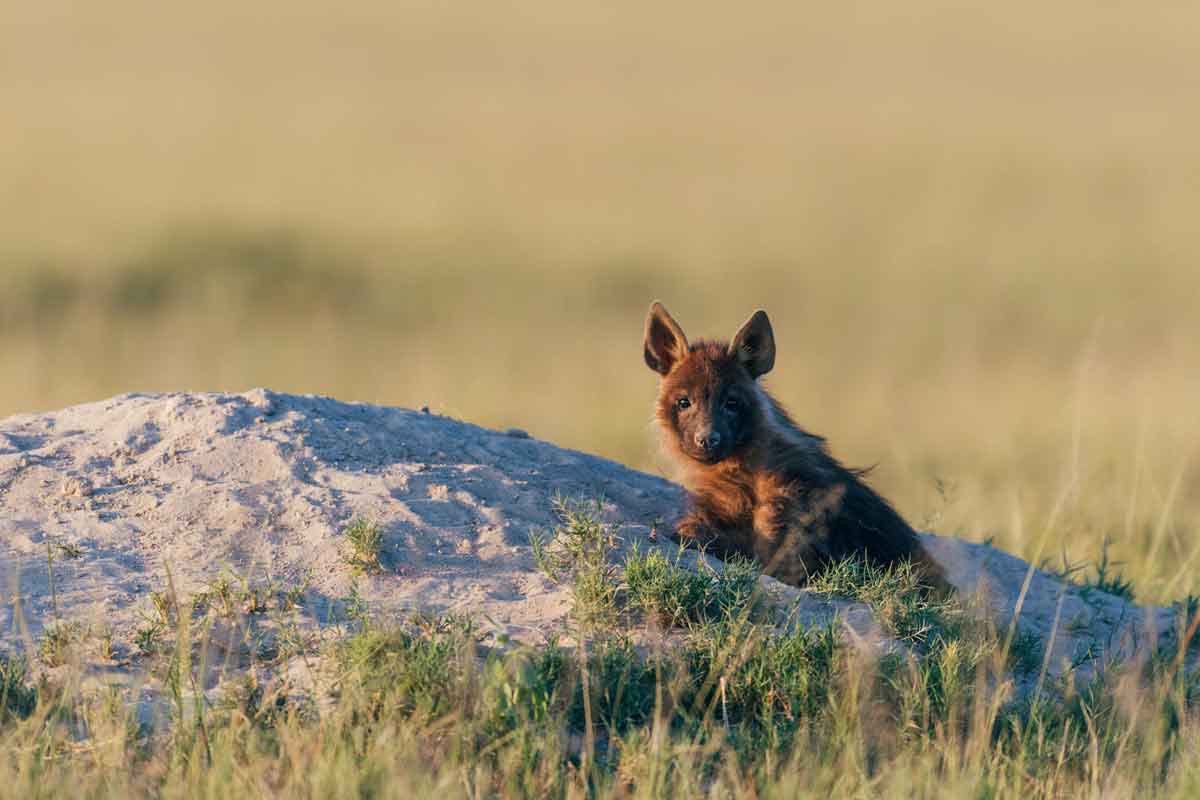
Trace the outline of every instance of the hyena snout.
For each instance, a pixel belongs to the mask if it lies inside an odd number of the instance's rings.
[[[698,448],[706,453],[711,453],[717,450],[722,442],[722,435],[717,431],[713,430],[696,432],[694,439],[695,443]]]

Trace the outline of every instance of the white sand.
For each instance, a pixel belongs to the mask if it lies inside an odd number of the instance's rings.
[[[202,394],[128,395],[45,414],[16,416],[0,422],[0,580],[8,581],[0,611],[0,647],[20,648],[37,639],[57,610],[60,618],[111,624],[119,654],[133,655],[132,637],[149,609],[148,592],[165,588],[168,568],[182,597],[225,569],[253,579],[295,584],[312,572],[304,613],[313,626],[327,626],[354,582],[376,613],[410,608],[471,612],[514,639],[533,642],[563,630],[570,604],[567,590],[536,571],[529,545],[529,531],[555,525],[551,495],[606,497],[605,514],[627,544],[646,539],[656,519],[670,523],[681,511],[685,496],[676,485],[603,459],[534,440],[517,431],[498,432],[426,413],[255,390],[242,395]],[[996,623],[1007,625],[1020,598],[1020,627],[1053,642],[1048,663],[1054,673],[1085,655],[1118,657],[1148,652],[1155,636],[1173,624],[1171,609],[1138,607],[1109,595],[1067,586],[1019,559],[984,545],[926,534],[926,544],[964,595],[982,590]],[[839,613],[856,637],[886,646],[865,605],[827,601],[763,578],[775,597],[799,604],[798,617],[814,623]],[[345,561],[344,529],[355,517],[378,521],[385,529],[384,571],[359,577]],[[53,594],[47,567],[47,539],[56,554]],[[57,545],[78,545],[82,555],[68,559]]]

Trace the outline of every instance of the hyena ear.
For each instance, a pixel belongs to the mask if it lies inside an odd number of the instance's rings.
[[[746,368],[754,379],[767,373],[773,368],[775,357],[775,342],[772,327],[766,312],[759,309],[742,326],[734,336],[729,347],[730,354],[735,355]]]
[[[669,373],[673,366],[688,353],[689,347],[686,337],[680,327],[660,302],[655,301],[650,308],[645,327],[644,350],[644,358],[650,368],[664,376]]]

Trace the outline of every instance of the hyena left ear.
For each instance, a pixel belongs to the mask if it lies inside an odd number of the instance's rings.
[[[772,327],[766,312],[760,309],[756,311],[738,331],[731,341],[729,352],[737,357],[753,378],[757,378],[769,372],[773,367],[775,356],[775,342]]]

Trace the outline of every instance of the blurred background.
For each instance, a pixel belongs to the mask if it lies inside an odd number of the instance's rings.
[[[1200,422],[1200,5],[1078,1],[987,3],[768,3],[708,9],[693,3],[434,2],[70,3],[49,0],[6,7],[0,46],[0,416],[147,390],[277,390],[417,407],[491,426],[510,426],[651,471],[663,471],[648,426],[657,382],[640,357],[644,312],[661,297],[691,336],[728,336],[759,305],[770,311],[780,346],[772,390],[849,464],[879,464],[873,480],[913,522],[1063,565],[1096,561],[1106,548],[1143,599],[1175,599],[1199,588]]]

